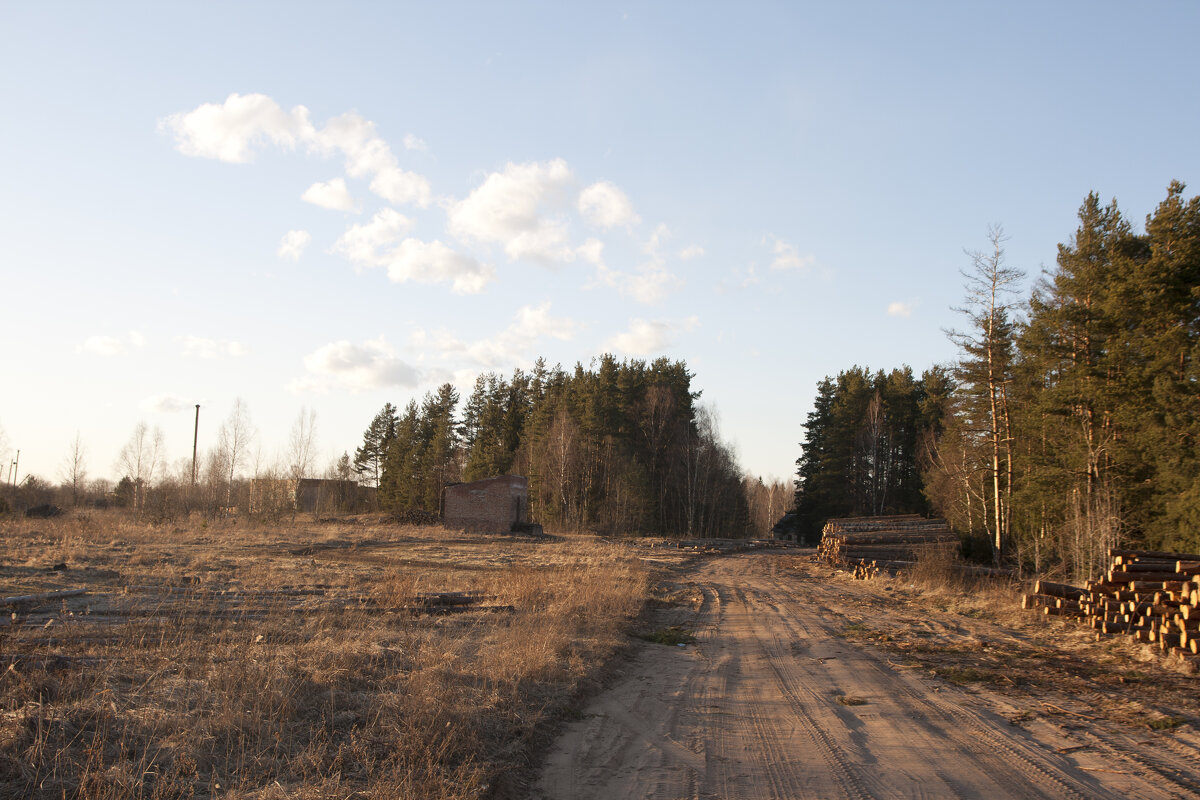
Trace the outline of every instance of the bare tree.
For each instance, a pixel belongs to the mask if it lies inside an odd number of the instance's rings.
[[[152,481],[164,457],[163,432],[157,425],[152,431],[144,421],[139,421],[129,439],[119,452],[117,464],[119,470],[133,481],[134,489],[134,506],[139,509],[144,503],[146,489]]]
[[[1010,515],[1012,447],[1008,403],[1013,341],[1010,315],[1014,308],[1015,285],[1024,277],[1024,272],[1005,265],[1004,244],[1007,238],[1000,226],[989,227],[988,238],[991,248],[989,252],[969,252],[972,267],[962,272],[967,293],[966,306],[957,310],[966,315],[971,324],[969,332],[951,332],[951,337],[966,353],[959,369],[960,382],[979,404],[984,426],[982,433],[990,453],[991,519],[988,524],[993,542],[994,561],[999,562],[1007,536]]]
[[[60,473],[63,483],[71,487],[73,505],[78,505],[80,492],[87,477],[86,458],[86,450],[78,429],[76,434],[69,446],[68,452],[60,468]]]
[[[292,427],[287,451],[288,471],[291,478],[296,479],[305,478],[312,474],[316,452],[316,411],[302,406]]]
[[[219,429],[218,448],[219,458],[222,465],[222,477],[225,483],[226,505],[230,501],[238,469],[244,466],[248,458],[248,449],[256,434],[244,400],[240,397],[235,400],[229,416]]]

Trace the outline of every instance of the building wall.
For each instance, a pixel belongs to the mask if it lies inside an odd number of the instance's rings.
[[[528,481],[524,476],[508,475],[473,482],[446,486],[443,496],[443,523],[445,527],[476,532],[502,533],[511,531],[514,524],[528,522]]]

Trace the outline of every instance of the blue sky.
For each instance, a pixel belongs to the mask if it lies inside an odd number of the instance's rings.
[[[402,404],[449,379],[467,393],[477,373],[527,367],[539,354],[568,368],[609,350],[621,357],[685,359],[749,472],[790,479],[817,380],[854,364],[921,369],[954,358],[943,329],[955,326],[966,250],[985,248],[988,225],[1004,225],[1009,263],[1035,276],[1073,232],[1079,203],[1093,189],[1140,221],[1164,196],[1170,179],[1200,180],[1195,50],[1200,7],[1190,3],[634,4],[64,4],[0,2],[0,268],[2,272],[0,449],[21,449],[21,470],[54,479],[78,430],[94,476],[116,477],[116,453],[140,420],[162,427],[170,460],[190,459],[193,403],[202,403],[200,446],[211,447],[237,396],[246,400],[264,463],[278,456],[301,406],[315,410],[323,464],[360,444],[362,431],[385,401]]]

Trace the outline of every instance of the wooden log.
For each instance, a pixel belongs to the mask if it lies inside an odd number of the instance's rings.
[[[1034,594],[1026,594],[1022,596],[1022,609],[1028,610],[1046,607],[1056,607],[1061,598],[1057,598],[1046,595]]]
[[[23,605],[80,596],[87,594],[87,589],[71,589],[69,590],[57,590],[33,594],[8,597],[0,599],[0,606]]]
[[[1066,584],[1058,583],[1043,580],[1039,580],[1035,582],[1034,593],[1051,596],[1072,599],[1079,599],[1084,597],[1088,593],[1084,589]]]
[[[1163,560],[1146,562],[1138,561],[1120,564],[1114,563],[1110,569],[1126,572],[1141,573],[1172,573],[1179,572],[1177,565],[1185,562]]]
[[[1108,554],[1110,558],[1119,556],[1124,557],[1132,557],[1142,559],[1156,559],[1175,560],[1200,561],[1200,554],[1192,554],[1157,551],[1151,551],[1131,550],[1116,548],[1110,548]]]
[[[1116,570],[1112,570],[1107,575],[1107,583],[1158,582],[1177,582],[1181,584],[1190,580],[1191,574],[1176,572],[1159,572]]]

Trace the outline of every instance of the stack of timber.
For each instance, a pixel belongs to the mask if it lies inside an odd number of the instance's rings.
[[[1175,660],[1194,665],[1200,664],[1200,554],[1110,549],[1108,570],[1102,580],[1090,581],[1083,587],[1038,580],[1032,594],[1023,595],[1022,608],[1039,610],[1043,615],[1070,618],[1096,629],[1098,637],[1113,634],[1125,634],[1156,647]]]
[[[929,519],[914,515],[829,519],[826,523],[818,550],[818,558],[832,565],[852,570],[855,578],[872,578],[884,571],[894,572],[912,567],[916,561],[932,552],[945,553],[957,558],[960,544],[958,537],[943,519]]]

